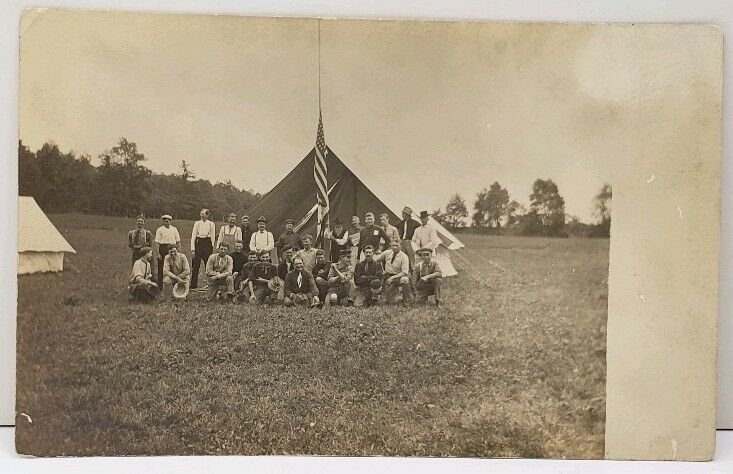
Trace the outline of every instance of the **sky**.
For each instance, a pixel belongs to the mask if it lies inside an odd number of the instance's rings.
[[[370,173],[370,177],[417,209],[443,209],[452,193],[461,193],[471,208],[476,193],[496,181],[508,188],[512,198],[527,206],[534,179],[554,179],[566,203],[567,213],[592,221],[592,198],[610,177],[612,126],[624,115],[624,77],[609,77],[606,71],[612,58],[623,60],[622,50],[594,34],[590,26],[502,23],[334,21],[328,20],[49,11],[24,18],[21,28],[20,139],[34,151],[50,139],[63,150],[96,156],[123,137],[135,142],[148,159],[146,165],[156,172],[179,172],[180,161],[186,160],[199,178],[226,182],[262,193],[273,187],[314,146],[319,106],[319,76],[326,142],[342,160]]]

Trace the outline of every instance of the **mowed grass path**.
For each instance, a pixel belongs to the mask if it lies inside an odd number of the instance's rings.
[[[197,294],[186,304],[128,305],[126,283],[130,264],[125,235],[132,220],[78,215],[51,215],[53,221],[79,253],[68,260],[79,272],[19,277],[17,410],[33,418],[16,417],[18,451],[38,455],[148,454],[295,454],[543,457],[596,458],[603,457],[608,240],[462,236],[468,248],[460,252],[483,274],[478,281],[465,273],[445,281],[444,306],[439,309],[388,307],[366,309],[338,308],[328,311],[207,304]],[[192,222],[176,222],[187,250]]]

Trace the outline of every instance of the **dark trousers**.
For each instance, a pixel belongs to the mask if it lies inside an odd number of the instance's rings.
[[[194,241],[194,254],[192,257],[192,276],[190,286],[191,290],[197,288],[199,271],[201,263],[203,262],[204,270],[205,271],[206,264],[213,251],[213,247],[210,238],[199,238]]]
[[[157,282],[160,288],[162,288],[163,276],[163,265],[165,257],[168,253],[170,246],[169,244],[159,244],[159,250],[158,254],[159,254],[157,261],[157,278],[156,282]]]

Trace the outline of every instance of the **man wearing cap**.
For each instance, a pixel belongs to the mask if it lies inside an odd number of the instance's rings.
[[[323,306],[325,310],[333,304],[340,304],[346,306],[353,304],[355,290],[353,272],[350,263],[351,252],[345,249],[341,254],[338,263],[333,263],[329,271],[328,278],[328,286],[327,296]]]
[[[176,247],[180,247],[181,238],[179,232],[175,227],[171,225],[172,217],[166,214],[161,217],[163,224],[156,230],[155,239],[158,250],[157,267],[157,282],[162,285],[163,273],[163,261],[168,252],[170,245],[176,245]]]
[[[284,286],[284,302],[285,306],[301,305],[313,307],[319,305],[318,289],[312,274],[305,270],[302,259],[296,256],[293,260],[294,269],[286,275]]]
[[[354,275],[356,289],[355,306],[360,307],[364,306],[368,307],[377,303],[382,289],[383,272],[382,267],[379,263],[375,262],[373,257],[374,253],[371,245],[364,247],[364,260],[356,264]]]
[[[250,251],[249,246],[253,230],[250,224],[248,215],[243,215],[241,219],[241,223],[240,227],[242,240],[247,248],[247,251]]]
[[[414,232],[412,241],[418,249],[426,248],[430,249],[434,252],[440,242],[435,227],[428,222],[430,217],[427,211],[421,211],[420,216],[421,224]]]
[[[187,285],[190,273],[190,269],[187,257],[182,253],[178,253],[176,244],[169,246],[168,254],[165,257],[163,265],[163,297],[166,299],[172,299],[173,286],[178,283]]]
[[[191,260],[192,271],[191,288],[194,289],[198,287],[199,270],[202,263],[205,267],[209,258],[213,252],[215,240],[215,225],[213,221],[209,220],[209,210],[204,208],[200,212],[201,219],[195,222],[192,230],[191,241],[191,248],[192,262]]]
[[[435,300],[435,306],[439,306],[441,298],[441,290],[442,272],[437,262],[432,260],[433,254],[433,249],[427,248],[420,248],[417,253],[421,257],[421,261],[417,263],[414,274],[417,297],[417,301],[423,303],[427,303],[429,295],[433,295]]]
[[[274,249],[275,243],[272,233],[266,230],[267,219],[263,216],[258,218],[257,223],[258,230],[251,235],[249,246],[250,250],[254,250],[258,252],[258,254],[262,252],[267,252],[269,253]]]
[[[292,219],[285,219],[285,230],[279,237],[275,245],[277,249],[278,258],[281,259],[284,247],[288,245],[296,252],[302,248],[303,248],[303,244],[298,234],[293,231],[294,223]]]
[[[319,291],[319,297],[320,301],[325,301],[328,288],[328,276],[332,262],[325,260],[325,251],[322,249],[316,249],[316,263],[312,270],[316,285]]]
[[[349,233],[345,228],[342,220],[337,216],[334,220],[333,227],[327,235],[327,237],[331,242],[331,255],[338,256],[342,250],[350,250],[350,242]]]
[[[276,301],[278,293],[270,289],[269,284],[270,280],[277,277],[277,268],[271,264],[270,256],[269,252],[263,251],[259,253],[259,262],[253,266],[248,282],[250,303],[255,304],[259,303],[262,304]]]
[[[228,217],[228,223],[220,228],[220,229],[217,241],[217,248],[222,242],[226,242],[230,251],[234,251],[236,241],[242,241],[242,236],[241,229],[236,224],[236,213],[230,213]]]
[[[348,231],[349,237],[349,241],[351,253],[351,264],[353,268],[358,261],[359,248],[361,231],[363,227],[361,226],[359,217],[355,215],[351,219],[351,226]],[[338,258],[339,254],[333,254],[332,257]]]
[[[415,253],[412,244],[412,240],[416,229],[420,227],[420,223],[411,217],[413,212],[411,208],[407,206],[405,206],[402,211],[402,220],[399,221],[396,226],[398,231],[399,236],[402,242],[402,251],[407,254],[410,264],[410,270],[414,269],[415,263]]]
[[[148,230],[144,228],[145,219],[142,215],[138,215],[136,221],[136,228],[128,232],[128,246],[132,252],[132,261],[133,263],[140,258],[140,250],[144,247],[152,247],[153,241],[152,233]]]
[[[228,253],[228,245],[223,241],[218,247],[218,251],[210,256],[207,262],[206,269],[206,274],[208,281],[208,300],[212,301],[221,290],[225,291],[225,297],[232,298],[234,294],[233,263],[231,256]]]
[[[303,244],[303,248],[298,251],[295,255],[301,258],[303,261],[306,271],[311,272],[315,265],[316,259],[316,249],[312,247],[313,243],[313,238],[309,235],[305,235],[302,240]]]
[[[156,297],[159,291],[158,286],[152,279],[152,269],[151,262],[153,255],[151,247],[144,247],[139,250],[140,258],[134,262],[128,282],[129,293],[131,302],[140,302],[147,303],[153,301]]]
[[[375,219],[373,212],[367,212],[365,216],[365,226],[361,229],[359,242],[360,252],[360,257],[363,253],[363,249],[368,245],[371,245],[377,254],[381,253],[383,247],[380,247],[380,240],[384,240],[384,245],[388,247],[390,244],[391,240],[384,230],[384,229],[374,224]]]
[[[384,282],[386,303],[394,303],[395,294],[398,288],[402,289],[403,304],[409,303],[410,295],[409,261],[406,254],[401,251],[401,243],[397,240],[390,242],[390,249],[379,255],[375,260],[384,262]]]

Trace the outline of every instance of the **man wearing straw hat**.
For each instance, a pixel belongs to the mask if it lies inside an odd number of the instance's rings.
[[[147,303],[153,301],[157,296],[159,292],[158,286],[152,279],[152,270],[151,261],[153,257],[152,249],[149,247],[144,247],[139,250],[140,257],[133,265],[128,283],[128,287],[130,296],[130,301]]]
[[[314,307],[319,304],[318,289],[312,274],[305,270],[302,259],[296,256],[293,260],[293,270],[289,272],[286,276],[284,284],[284,306],[290,306],[297,305]]]
[[[182,288],[184,294],[187,294],[187,288],[189,283],[190,267],[186,256],[182,253],[177,253],[177,245],[170,245],[168,251],[168,255],[165,256],[163,266],[163,297],[166,299],[173,299],[173,288],[175,284]]]
[[[428,303],[428,296],[433,295],[435,300],[435,306],[439,306],[441,298],[441,290],[442,272],[437,262],[432,259],[433,255],[433,249],[425,247],[418,250],[417,253],[421,259],[417,264],[414,272],[415,286],[417,294],[417,301],[423,303]]]
[[[157,281],[159,285],[162,285],[163,273],[163,261],[168,252],[169,246],[174,245],[180,247],[181,240],[179,232],[177,228],[171,225],[172,216],[166,214],[161,217],[163,224],[156,230],[155,239],[158,249],[158,257],[157,262],[158,266],[157,271]]]
[[[379,296],[382,290],[383,270],[381,264],[374,261],[374,251],[373,246],[369,245],[364,248],[364,260],[356,264],[354,272],[354,276],[356,288],[355,306],[360,307],[364,306],[368,307],[377,304]]]
[[[228,255],[228,246],[226,242],[222,242],[218,247],[218,251],[210,256],[207,262],[206,269],[206,274],[208,282],[208,301],[214,300],[220,291],[225,291],[224,296],[229,299],[233,298],[234,294],[233,261],[230,255]]]

